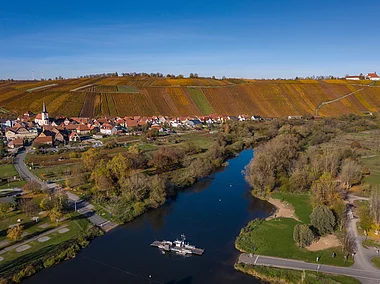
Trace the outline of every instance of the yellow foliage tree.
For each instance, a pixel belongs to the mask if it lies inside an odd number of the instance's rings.
[[[22,235],[23,231],[23,226],[21,225],[17,225],[8,229],[7,233],[7,237],[12,240],[15,241],[20,239]]]

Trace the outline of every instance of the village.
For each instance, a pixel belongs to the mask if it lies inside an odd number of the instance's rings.
[[[138,116],[89,118],[85,117],[65,117],[61,116],[50,118],[45,102],[41,113],[35,114],[30,111],[26,112],[15,120],[7,119],[0,119],[0,136],[10,152],[14,152],[23,147],[31,145],[36,148],[54,147],[71,144],[96,147],[102,146],[100,139],[110,136],[124,136],[129,135],[139,136],[144,132],[151,131],[153,136],[170,134],[176,129],[188,130],[193,129],[200,129],[215,124],[220,124],[227,121],[244,121],[248,120],[259,121],[263,119],[259,116],[255,115],[250,116],[246,114],[235,116],[220,115],[175,117],[161,116],[144,117]],[[290,117],[288,119],[302,118],[302,116]]]

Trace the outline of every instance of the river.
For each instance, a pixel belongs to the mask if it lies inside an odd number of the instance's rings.
[[[268,203],[255,198],[249,193],[249,188],[241,172],[253,156],[253,150],[244,150],[239,156],[228,161],[229,165],[192,186],[168,201],[163,207],[149,212],[129,223],[119,227],[104,236],[97,238],[75,258],[45,270],[26,280],[25,283],[53,283],[57,284],[80,283],[143,283],[187,284],[194,283],[261,283],[257,280],[233,269],[233,265],[240,253],[234,248],[234,242],[242,227],[255,218],[268,216],[274,208]],[[159,249],[150,247],[150,243],[155,240],[173,240],[180,237],[182,233],[186,234],[188,240],[197,247],[205,248],[205,255],[186,257],[162,253]]]

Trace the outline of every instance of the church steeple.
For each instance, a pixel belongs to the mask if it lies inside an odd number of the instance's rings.
[[[46,105],[44,101],[43,103],[43,109],[42,113],[47,113]]]

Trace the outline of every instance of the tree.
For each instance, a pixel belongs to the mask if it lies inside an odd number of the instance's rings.
[[[125,179],[132,169],[133,165],[131,160],[126,158],[120,152],[119,154],[113,157],[111,161],[108,162],[107,167],[109,169],[111,176],[116,183],[120,180]]]
[[[315,208],[310,216],[311,221],[311,225],[316,229],[318,230],[319,235],[324,235],[330,233],[334,230],[335,223],[336,221],[334,215],[330,209],[327,206],[323,205],[322,206],[318,206]]]
[[[350,233],[349,233],[345,230],[344,230],[341,241],[342,243],[342,250],[349,254],[356,253],[357,249],[357,243],[354,235]]]
[[[82,160],[84,165],[87,170],[93,170],[99,162],[101,160],[102,156],[99,150],[94,148],[92,148],[82,154]]]
[[[22,198],[19,204],[20,210],[24,213],[29,217],[31,217],[38,213],[38,206],[33,200],[33,199],[26,198]]]
[[[15,225],[7,230],[7,237],[12,240],[15,241],[20,239],[22,235],[23,231],[23,226],[21,225]]]
[[[8,212],[10,212],[12,210],[13,206],[10,202],[3,202],[1,203],[0,204],[0,214],[3,215],[4,220],[5,219]]]
[[[29,182],[22,187],[25,192],[34,192],[32,193],[36,194],[40,193],[42,189],[41,186],[37,181],[33,180]]]
[[[337,226],[338,226],[340,231],[342,231],[346,222],[346,206],[345,202],[341,199],[336,199],[332,205],[332,211],[334,214],[336,221]]]
[[[356,161],[351,159],[347,159],[347,160],[343,162],[341,174],[341,179],[344,185],[346,185],[346,189],[347,189],[351,188],[352,184],[356,183],[360,181],[362,177],[361,166]]]
[[[62,219],[63,214],[62,209],[58,206],[54,206],[49,212],[48,214],[52,222],[59,220],[61,217]]]
[[[380,187],[378,186],[374,188],[373,188],[371,193],[370,200],[370,214],[375,224],[377,232],[380,228]]]
[[[164,182],[161,178],[156,175],[152,178],[151,177],[150,185],[149,202],[152,208],[156,208],[163,204],[166,200],[166,194]]]
[[[337,184],[335,180],[332,176],[331,173],[325,172],[317,181],[313,182],[311,190],[312,194],[312,200],[315,206],[316,205],[323,205],[323,204],[327,205],[331,203],[335,200],[339,198],[340,198],[339,194],[337,190]]]
[[[293,238],[296,243],[297,243],[299,247],[303,248],[303,247],[311,245],[314,239],[314,235],[310,228],[307,225],[303,224],[297,224],[294,228],[293,234]]]

